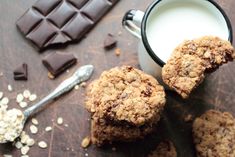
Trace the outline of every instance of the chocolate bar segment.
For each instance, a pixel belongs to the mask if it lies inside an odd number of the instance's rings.
[[[26,12],[16,23],[18,28],[26,38],[30,40],[35,46],[41,50],[51,45],[56,44],[60,44],[81,39],[95,24],[100,19],[106,14],[111,7],[115,5],[118,0],[39,0],[30,8]]]
[[[109,33],[108,33],[104,41],[104,48],[108,50],[116,46],[117,42],[117,41],[113,35]]]
[[[73,65],[77,62],[77,60],[73,54],[66,52],[55,52],[55,53],[47,55],[42,61],[42,62],[44,65],[53,76],[56,77],[63,72]]]
[[[23,64],[16,68],[13,73],[14,77],[14,80],[28,80],[28,72],[27,65],[28,64],[24,63]]]

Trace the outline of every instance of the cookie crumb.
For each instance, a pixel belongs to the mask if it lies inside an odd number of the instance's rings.
[[[87,148],[90,144],[91,140],[90,137],[85,137],[82,141],[81,145],[83,148]]]
[[[47,148],[47,143],[44,141],[40,141],[39,143],[38,141],[38,146],[43,149]]]
[[[120,48],[116,48],[115,50],[115,54],[116,56],[120,56],[121,52],[121,49]]]
[[[53,80],[54,78],[55,80],[55,76],[53,75],[49,72],[48,73],[48,78]]]
[[[79,85],[84,88],[85,88],[87,84],[86,82],[83,82]]]

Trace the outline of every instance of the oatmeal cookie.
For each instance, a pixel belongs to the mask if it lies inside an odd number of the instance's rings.
[[[193,124],[193,132],[194,142],[195,144],[198,157],[234,157],[235,155],[235,120],[233,116],[229,113],[227,112],[222,112],[214,110],[209,110],[200,117],[195,120]]]
[[[187,98],[192,91],[194,89],[203,81],[205,73],[215,71],[221,64],[225,63],[234,59],[235,57],[234,49],[229,41],[221,40],[220,38],[211,36],[206,36],[201,38],[193,40],[188,40],[184,42],[177,47],[172,54],[170,58],[164,66],[162,70],[162,76],[163,80],[169,87],[173,89],[184,98]]]
[[[162,77],[164,81],[169,87],[173,89],[184,98],[187,98],[192,91],[194,89],[202,82],[205,76],[204,77],[205,68],[202,61],[199,57],[193,55],[189,55],[187,54],[185,55],[176,55],[175,54],[174,59],[170,59],[166,65],[164,67],[162,71]]]
[[[177,153],[174,145],[172,142],[167,140],[168,141],[164,141],[160,143],[154,151],[150,153],[151,154],[147,156],[150,157],[177,157]]]
[[[204,65],[207,71],[213,71],[218,68],[222,64],[232,60],[235,58],[234,48],[233,47],[229,41],[220,39],[220,38],[212,36],[206,36],[193,40],[188,40],[184,42],[175,49],[173,53],[177,53],[195,55],[202,59],[204,63]]]
[[[96,115],[96,113],[95,112],[91,121],[91,139],[92,143],[98,145],[96,146],[101,146],[106,143],[108,143],[110,144],[115,141],[122,141],[124,142],[135,141],[135,140],[144,138],[144,136],[154,131],[155,127],[146,125],[139,127],[132,126],[126,125],[106,123],[108,122],[104,119],[103,119]]]
[[[147,124],[152,124],[158,122],[160,118],[160,114],[164,107],[165,103],[165,95],[164,88],[158,84],[157,80],[151,76],[146,74],[141,71],[129,66],[123,66],[121,67],[117,67],[102,73],[99,79],[95,81],[88,87],[87,96],[86,106],[89,111],[94,113],[95,112],[100,116],[98,117],[104,118],[113,123],[126,123],[135,126],[139,126]]]

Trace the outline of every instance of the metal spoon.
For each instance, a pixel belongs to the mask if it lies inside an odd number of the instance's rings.
[[[45,97],[40,101],[32,106],[28,108],[23,112],[24,116],[24,120],[22,122],[23,126],[29,117],[36,113],[46,106],[46,104],[47,104],[60,96],[65,93],[69,91],[76,85],[87,80],[91,77],[92,74],[94,69],[93,65],[86,65],[81,67],[71,76],[71,77],[65,80],[53,91],[48,95]]]

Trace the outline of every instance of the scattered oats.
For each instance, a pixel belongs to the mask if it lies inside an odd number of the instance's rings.
[[[20,102],[19,105],[21,108],[24,108],[28,106],[27,102]]]
[[[45,141],[41,141],[37,143],[39,144],[38,145],[39,147],[45,149],[43,148],[47,148],[47,143]]]
[[[51,126],[47,126],[45,129],[46,132],[48,132],[52,130],[52,127]]]
[[[16,102],[18,103],[22,102],[24,98],[23,94],[19,93],[21,94],[18,94],[16,98]]]
[[[35,101],[37,99],[37,95],[35,94],[31,94],[29,97],[30,102],[31,101]]]
[[[34,145],[35,143],[34,139],[30,138],[29,138],[26,143],[28,147],[29,146],[30,147]]]
[[[90,144],[90,140],[91,142],[90,137],[85,137],[82,141],[81,145],[83,148],[87,148]]]
[[[14,157],[12,155],[8,154],[4,154],[3,157]]]
[[[63,125],[66,127],[69,127],[69,125],[67,124]]]
[[[66,150],[68,151],[69,149],[67,146]]]
[[[30,139],[29,135],[27,135],[25,131],[23,131],[20,136],[21,141],[21,143],[26,144],[28,143],[26,142]]]
[[[74,150],[72,147],[71,151],[73,152]]]
[[[63,118],[61,117],[60,116],[57,120],[57,122],[59,125],[63,124]]]
[[[30,146],[23,146],[21,149],[21,154],[23,155],[27,154],[30,148],[28,147]]]
[[[5,97],[1,100],[1,104],[6,105],[9,103],[9,99],[6,97]]]
[[[28,99],[29,98],[31,94],[29,90],[24,90],[23,94],[24,98]]]
[[[34,125],[31,125],[30,128],[30,130],[32,134],[36,134],[38,132],[38,128]]]
[[[3,92],[0,92],[0,100],[3,96]]]
[[[85,156],[88,157],[88,153],[85,153]]]
[[[79,89],[79,85],[75,85],[74,89],[77,90]]]
[[[9,83],[8,87],[8,91],[11,91],[9,92],[13,91],[13,89],[11,85]]]
[[[84,88],[85,88],[87,84],[86,82],[83,82],[79,85]]]
[[[115,54],[116,56],[120,56],[121,52],[121,49],[120,48],[116,48],[115,50]]]
[[[23,146],[21,142],[19,141],[18,140],[15,144],[15,147],[18,149],[22,148]]]
[[[53,75],[49,72],[48,73],[48,78],[51,79],[55,79],[55,76]]]
[[[34,125],[38,125],[39,123],[37,119],[36,118],[32,118],[32,120],[31,120]]]

